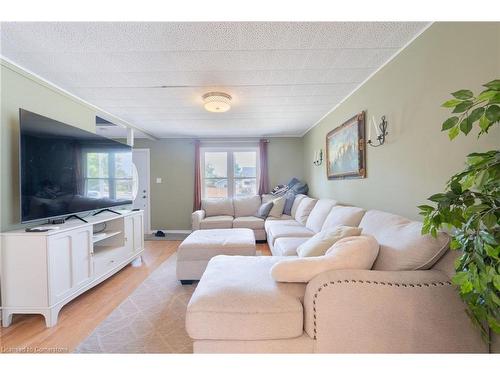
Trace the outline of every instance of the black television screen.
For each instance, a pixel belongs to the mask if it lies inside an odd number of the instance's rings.
[[[25,110],[20,109],[20,176],[21,198],[21,221],[25,222],[68,215],[124,205],[132,204],[132,150],[130,146],[77,128]]]

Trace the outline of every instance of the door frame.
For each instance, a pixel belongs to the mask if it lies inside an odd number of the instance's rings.
[[[147,172],[146,170],[147,178],[147,186],[148,196],[147,194],[148,215],[147,220],[148,218],[148,228],[144,228],[145,233],[150,234],[152,233],[151,228],[151,190],[150,169],[150,149],[146,148],[133,148],[133,152],[141,152],[146,154],[147,156]]]

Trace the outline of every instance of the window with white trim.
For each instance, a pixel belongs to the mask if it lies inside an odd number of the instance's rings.
[[[258,186],[259,164],[258,147],[235,148],[200,148],[202,187],[202,196],[205,199],[222,198],[234,198],[257,195]]]

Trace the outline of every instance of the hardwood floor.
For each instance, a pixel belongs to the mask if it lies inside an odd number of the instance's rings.
[[[60,313],[58,323],[55,327],[47,328],[42,315],[14,315],[12,326],[0,329],[0,352],[7,353],[11,352],[44,353],[63,353],[72,352],[98,325],[164,261],[175,252],[181,241],[145,241],[145,250],[143,254],[143,264],[139,267],[133,267],[129,265],[113,276],[64,306]],[[267,243],[257,243],[257,249],[263,255],[271,255]]]

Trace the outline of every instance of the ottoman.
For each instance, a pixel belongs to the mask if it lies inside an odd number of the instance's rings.
[[[234,255],[255,256],[256,252],[254,232],[250,229],[242,228],[234,228],[232,229],[216,229],[198,230],[190,234],[180,245],[177,251],[177,278],[183,284],[190,284],[194,281],[199,280],[203,274],[208,263],[212,257],[219,255]]]

